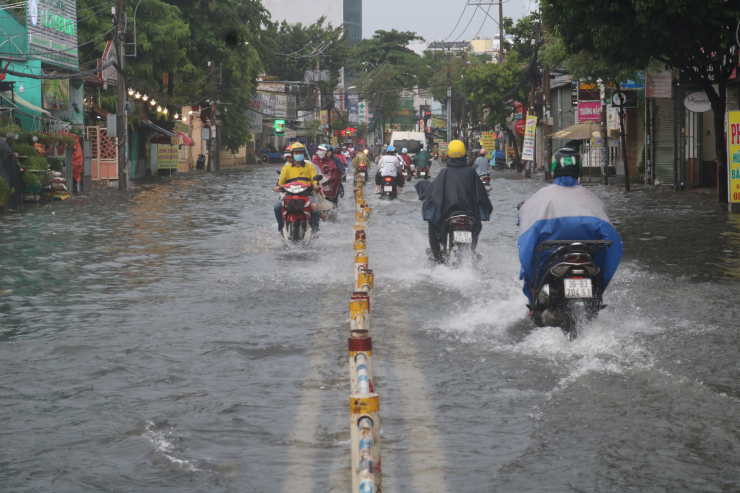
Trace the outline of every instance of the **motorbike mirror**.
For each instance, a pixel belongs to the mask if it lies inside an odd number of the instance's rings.
[[[524,200],[523,202],[521,202],[516,206],[517,210],[520,210],[520,207],[524,204]]]
[[[276,171],[276,172],[279,176],[281,173],[281,171]]]
[[[314,180],[319,181],[321,181],[324,177],[321,175],[315,175]]]

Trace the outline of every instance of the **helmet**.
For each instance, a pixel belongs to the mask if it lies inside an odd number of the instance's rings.
[[[581,167],[582,165],[579,153],[575,150],[571,148],[566,147],[558,149],[554,154],[551,169],[553,177],[563,176],[567,175],[577,177],[581,176]]]
[[[386,147],[386,152],[391,153],[397,152],[394,146],[390,145]]]
[[[484,149],[480,149],[479,153],[482,157],[483,156],[486,154],[486,150]]]
[[[332,145],[330,144],[326,144],[325,146],[328,151],[333,151],[334,149]]]
[[[305,153],[306,149],[305,146],[301,143],[294,143],[290,148],[291,153],[297,151],[304,151]]]
[[[332,147],[330,145],[322,144],[318,146],[318,150],[327,151]]]
[[[402,150],[402,154],[406,154],[408,152],[407,149],[408,148],[403,148]]]
[[[448,149],[448,158],[464,158],[466,154],[465,146],[463,142],[459,140],[454,140],[449,143]]]

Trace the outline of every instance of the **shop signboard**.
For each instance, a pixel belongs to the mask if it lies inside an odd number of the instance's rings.
[[[296,95],[287,95],[287,119],[297,119],[297,112]]]
[[[35,58],[49,64],[68,68],[79,69],[77,35],[77,16],[75,0],[27,0],[26,26],[28,34],[28,54]]]
[[[287,108],[288,110],[287,101],[287,96],[283,94],[278,94],[274,96],[275,98],[275,112],[274,117],[280,119],[287,119]]]
[[[432,127],[435,128],[442,129],[446,129],[447,127],[447,122],[445,118],[438,117],[432,116]]]
[[[645,87],[646,92],[645,97],[648,98],[672,98],[672,74],[666,70],[656,73],[647,73]]]
[[[490,160],[493,150],[495,150],[497,134],[496,132],[481,132],[481,143],[482,147],[486,150],[486,158]]]
[[[705,92],[699,91],[687,95],[684,101],[684,106],[690,111],[697,113],[703,113],[711,110],[711,103],[708,97]]]
[[[534,154],[535,140],[537,121],[537,117],[528,116],[526,122],[526,127],[524,137],[524,141],[522,157],[523,160],[534,161]]]
[[[729,191],[728,189],[729,208],[730,212],[740,212],[740,111],[731,111],[727,113],[727,123],[728,133],[727,144],[728,148],[727,152],[728,160],[728,181]]]
[[[523,120],[521,120],[516,123],[515,128],[515,132],[517,135],[524,136],[525,134],[526,126],[526,122]]]
[[[358,109],[358,124],[369,124],[370,122],[369,118],[369,114],[367,102],[363,100],[359,102]]]
[[[601,101],[578,101],[577,112],[578,122],[601,121]]]
[[[173,145],[159,144],[157,149],[158,169],[177,169],[179,160],[179,146]]]

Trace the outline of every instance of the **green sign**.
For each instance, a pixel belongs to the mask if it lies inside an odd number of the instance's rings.
[[[285,120],[279,119],[274,120],[274,125],[275,135],[284,135],[285,131]]]

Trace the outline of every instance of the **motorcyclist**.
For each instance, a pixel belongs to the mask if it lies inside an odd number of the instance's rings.
[[[478,236],[482,228],[481,221],[488,221],[493,208],[483,184],[475,171],[468,166],[466,159],[466,152],[464,142],[455,140],[449,143],[447,167],[443,168],[435,179],[431,182],[422,179],[416,186],[420,200],[424,200],[422,211],[423,219],[428,222],[428,228],[430,247],[429,253],[437,260],[442,260],[442,256],[440,243],[444,241],[441,225],[445,219],[455,212],[468,212],[473,214],[476,219],[476,225],[473,231],[473,242],[470,246],[474,249],[477,243]]]
[[[483,175],[488,173],[489,167],[489,161],[485,158],[486,150],[484,149],[480,149],[478,158],[474,161],[474,166],[479,176]]]
[[[403,193],[402,188],[404,183],[403,174],[402,176],[403,163],[396,154],[395,146],[389,145],[386,150],[386,154],[379,159],[378,164],[379,169],[375,176],[376,188],[376,194],[380,194],[380,188],[383,181],[383,177],[391,176],[395,178],[395,182],[398,188],[398,193]]]
[[[427,150],[423,148],[420,152],[416,154],[412,160],[416,171],[416,175],[417,177],[420,169],[429,169],[431,165],[431,155]]]
[[[357,177],[359,172],[360,165],[363,164],[365,165],[365,169],[369,175],[371,167],[371,162],[369,156],[365,152],[361,152],[356,154],[356,155],[352,162],[355,179],[355,183],[357,181]]]
[[[346,175],[346,167],[347,163],[346,159],[341,152],[335,153],[334,147],[328,144],[326,145],[327,151],[327,156],[334,161],[338,169],[341,171],[342,175]]]
[[[410,156],[409,156],[407,152],[408,152],[407,148],[403,148],[400,157],[404,163],[405,166],[409,174],[410,177],[412,173],[412,171],[411,167],[412,165],[412,160]]]
[[[315,183],[314,178],[316,175],[316,168],[305,161],[306,149],[301,143],[295,143],[291,147],[292,162],[287,163],[282,169],[278,183],[274,190],[279,193],[281,187],[293,182],[300,182],[313,187]],[[315,197],[309,195],[310,211],[310,224],[313,234],[318,233],[320,220],[320,215]],[[274,206],[274,211],[277,221],[279,231],[282,235],[283,225],[281,202],[279,199]]]
[[[520,278],[524,280],[523,292],[532,303],[534,292],[534,275],[537,256],[536,249],[543,241],[564,240],[608,240],[614,242],[605,252],[598,255],[594,260],[601,269],[604,279],[603,288],[607,286],[615,273],[621,259],[623,248],[622,240],[608,218],[606,206],[594,193],[579,185],[578,180],[582,167],[581,159],[577,151],[571,148],[561,148],[554,152],[551,170],[554,180],[553,184],[540,190],[520,205],[519,212],[520,230],[518,244],[521,267]],[[540,264],[544,263],[548,255],[540,255]]]

